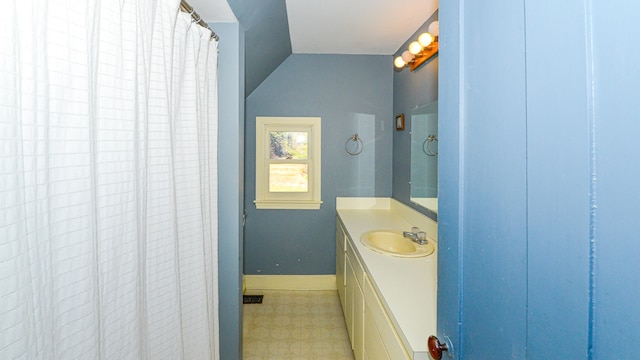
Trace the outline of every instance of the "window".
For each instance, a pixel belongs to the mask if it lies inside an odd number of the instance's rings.
[[[257,209],[319,209],[322,203],[321,198],[321,119],[317,117],[256,117],[256,198],[254,202]]]

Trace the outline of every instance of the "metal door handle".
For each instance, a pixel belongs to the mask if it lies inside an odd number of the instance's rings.
[[[448,351],[448,347],[445,343],[441,343],[437,337],[433,335],[428,338],[428,346],[429,352],[431,356],[434,360],[438,360],[442,359],[442,354],[444,351]]]

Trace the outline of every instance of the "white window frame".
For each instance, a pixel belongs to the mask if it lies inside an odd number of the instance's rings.
[[[315,210],[319,209],[322,203],[321,198],[321,117],[256,117],[256,198],[254,202],[257,209],[296,209]],[[269,192],[269,163],[282,163],[288,161],[295,163],[308,163],[308,192]],[[270,131],[308,132],[308,160],[273,160],[269,158],[270,151],[269,136]]]

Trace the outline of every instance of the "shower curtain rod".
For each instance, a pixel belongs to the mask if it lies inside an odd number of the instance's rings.
[[[180,10],[181,10],[191,15],[193,21],[202,26],[210,30],[212,34],[211,37],[218,41],[219,39],[218,35],[204,22],[197,12],[195,12],[194,8],[190,5],[184,0],[181,0],[180,6]]]

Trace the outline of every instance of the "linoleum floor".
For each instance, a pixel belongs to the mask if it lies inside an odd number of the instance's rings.
[[[266,290],[262,291],[248,291],[247,294],[264,294],[263,304],[243,304],[243,360],[269,359],[288,360],[301,360],[305,359],[322,360],[354,360],[339,299],[336,291],[295,291]]]

